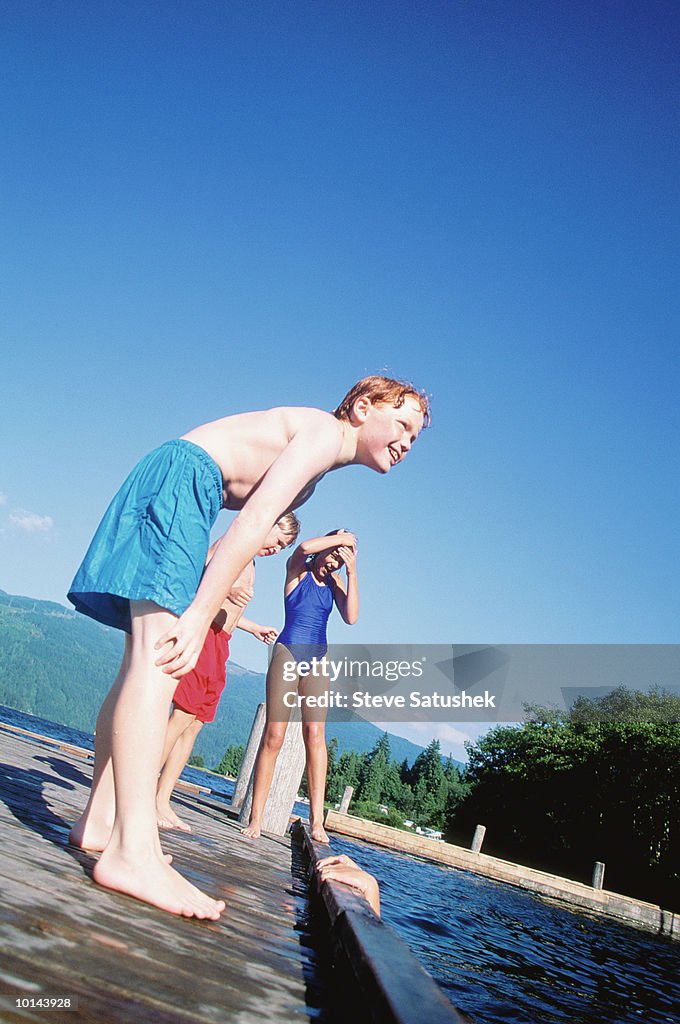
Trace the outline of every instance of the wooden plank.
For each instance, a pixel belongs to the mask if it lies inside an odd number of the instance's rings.
[[[213,801],[207,808],[190,796],[181,796],[182,812],[195,831],[190,835],[164,831],[163,845],[189,880],[228,902],[226,912],[218,922],[187,921],[97,886],[88,876],[96,857],[67,846],[68,829],[84,805],[92,766],[72,752],[57,751],[28,736],[5,730],[0,735],[0,828],[4,837],[0,853],[0,944],[4,950],[0,970],[0,1017],[5,1021],[117,1022],[223,1024],[225,1020],[287,1022],[305,1013],[312,989],[314,1001],[325,991],[316,969],[316,951],[300,941],[307,915],[305,877],[295,875],[289,836],[280,840],[247,841]],[[54,1015],[13,1005],[17,998],[42,995],[79,997],[79,1010]]]
[[[313,841],[309,829],[299,824],[295,829],[295,834],[307,851],[330,924],[333,947],[339,959],[344,956],[347,980],[346,996],[354,990],[354,1005],[346,1012],[382,1024],[433,1024],[463,1024],[467,1019],[456,1010],[395,931],[375,914],[366,902],[347,886],[330,880],[320,884],[316,871],[316,862],[328,854],[328,846]]]

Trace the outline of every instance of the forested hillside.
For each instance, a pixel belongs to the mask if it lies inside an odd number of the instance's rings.
[[[0,704],[89,732],[93,731],[101,702],[117,672],[123,651],[122,634],[56,603],[11,595],[0,589]],[[228,745],[244,743],[247,739],[258,703],[264,700],[264,676],[229,662],[227,687],[214,723],[201,731],[195,750],[209,768],[218,765]],[[337,737],[339,754],[352,748],[362,752],[370,751],[383,733],[368,722],[328,724],[328,737]],[[390,736],[391,749],[396,757],[412,763],[423,748],[399,737]]]

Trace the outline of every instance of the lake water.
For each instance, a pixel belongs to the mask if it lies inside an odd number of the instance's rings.
[[[333,836],[333,851],[347,853],[380,880],[383,918],[393,926],[459,1009],[468,1013],[479,1024],[679,1024],[680,1018],[680,944],[593,916],[572,912],[559,905],[489,879]],[[92,750],[91,735],[1,707],[0,720]],[[207,785],[228,802],[234,785],[221,777],[187,768],[184,777],[198,784]],[[296,804],[296,813],[307,818],[307,805]]]

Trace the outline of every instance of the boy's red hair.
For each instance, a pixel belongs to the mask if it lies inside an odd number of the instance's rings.
[[[356,383],[345,396],[334,412],[335,417],[339,419],[349,419],[352,407],[356,400],[362,397],[367,397],[373,404],[391,404],[397,408],[402,406],[406,398],[414,398],[419,405],[424,417],[423,426],[428,426],[431,416],[429,396],[409,382],[376,375],[363,378]]]

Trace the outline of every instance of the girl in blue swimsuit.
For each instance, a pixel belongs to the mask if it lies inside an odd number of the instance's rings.
[[[356,538],[350,533],[340,530],[325,536],[304,541],[297,547],[288,561],[284,591],[285,623],[275,645],[266,680],[267,719],[255,766],[252,807],[249,825],[243,830],[246,837],[260,837],[262,818],[278,755],[284,739],[290,710],[285,707],[282,695],[292,687],[284,679],[284,665],[323,657],[327,649],[326,625],[335,603],[346,624],[357,622],[359,607],[356,567]],[[302,715],[310,809],[310,827],[313,838],[322,842],[329,842],[323,827],[324,800],[327,762],[324,720],[310,720],[320,718],[319,711],[309,712],[303,703]],[[300,694],[315,683],[309,678],[297,681]],[[344,564],[346,580],[339,574]]]

